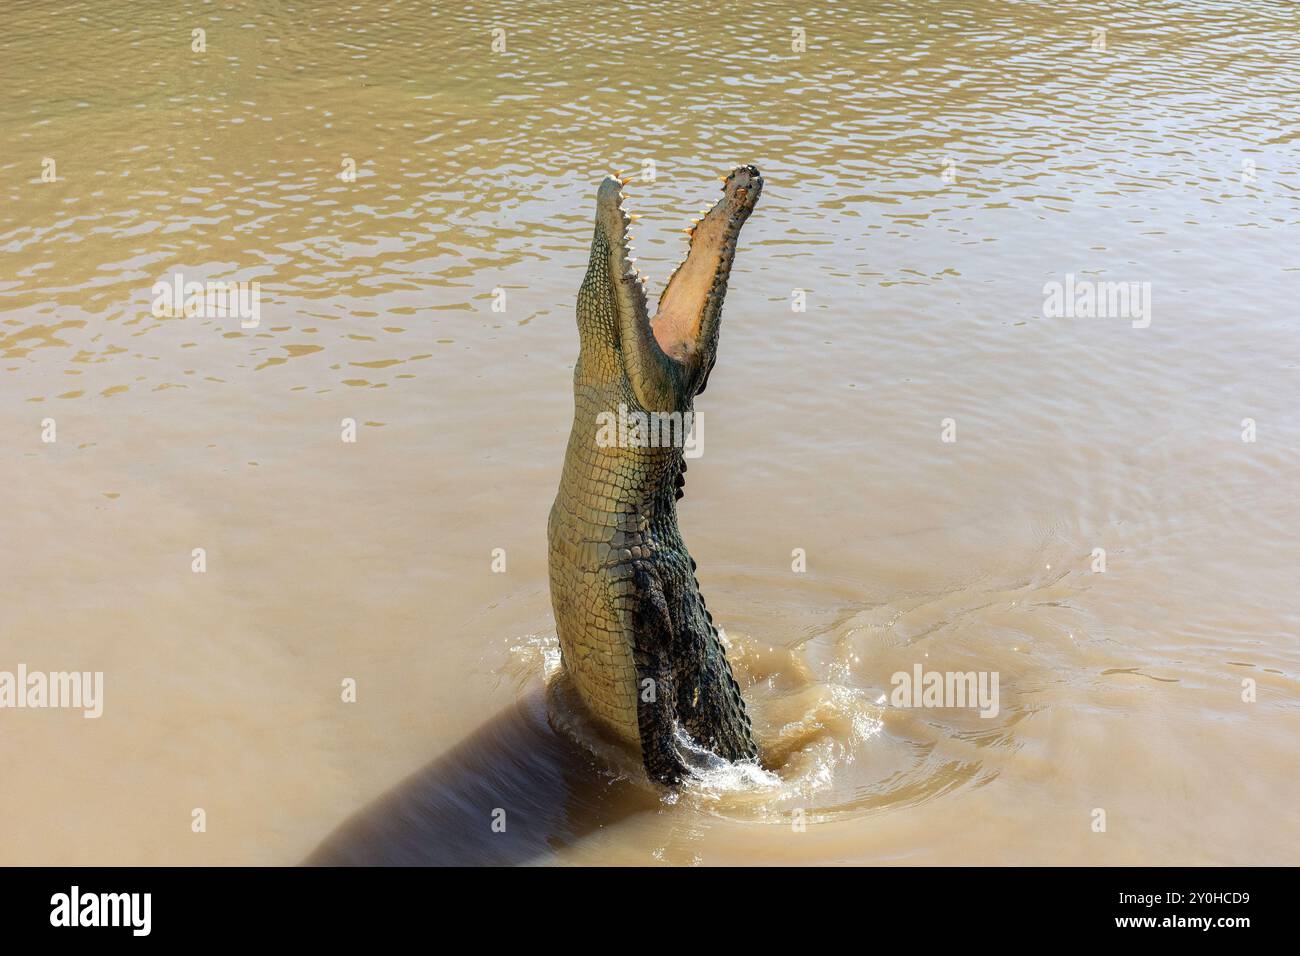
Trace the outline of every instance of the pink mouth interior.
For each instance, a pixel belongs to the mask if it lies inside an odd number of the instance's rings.
[[[735,249],[735,241],[743,218],[740,214],[748,210],[756,198],[756,186],[749,171],[742,167],[727,178],[723,197],[709,209],[692,228],[690,246],[687,256],[672,275],[660,298],[659,309],[651,321],[651,329],[661,349],[677,361],[686,362],[697,348],[706,302],[717,280],[725,281]]]

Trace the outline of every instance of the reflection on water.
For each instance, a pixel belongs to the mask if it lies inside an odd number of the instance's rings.
[[[445,754],[350,819],[306,861],[315,865],[500,865],[533,863],[558,856],[566,847],[627,816],[654,807],[653,795],[626,778],[611,778],[579,748],[549,728],[541,695],[535,692],[512,705]],[[484,825],[484,808],[489,808],[488,825]]]
[[[23,821],[0,862],[104,863],[356,861],[1286,863],[1299,834],[1286,802],[1299,723],[1293,545],[1299,531],[1294,242],[1300,205],[1294,70],[1300,17],[1291,6],[1205,2],[885,3],[817,9],[763,0],[718,13],[630,3],[608,18],[581,4],[204,4],[18,4],[0,36],[0,426],[3,430],[0,668],[104,670],[107,705],[100,722],[11,712],[0,735],[0,759],[25,786],[0,791],[0,815]],[[595,185],[607,171],[643,171],[629,189],[638,251],[654,291],[686,248],[679,229],[735,162],[755,162],[768,182],[733,269],[718,366],[702,403],[709,440],[680,511],[711,610],[726,628],[771,774],[721,770],[673,797],[650,790],[544,681],[554,633],[545,583],[544,530],[570,419],[574,295],[587,259]],[[891,707],[890,675],[914,667],[1000,673],[1000,714]],[[259,282],[261,320],[153,314],[151,287],[177,273],[194,282]],[[1043,288],[1066,280],[1150,283],[1152,321],[1045,316]],[[502,840],[487,839],[495,807],[517,808]],[[205,834],[188,829],[195,806],[213,821]]]

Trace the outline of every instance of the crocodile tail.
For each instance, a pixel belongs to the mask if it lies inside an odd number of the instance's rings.
[[[633,613],[635,632],[633,658],[637,674],[637,716],[643,763],[648,776],[657,782],[670,786],[680,783],[687,771],[676,742],[676,680],[671,655],[674,643],[673,626],[661,582],[649,563],[637,561],[633,570]]]
[[[676,658],[679,668],[676,677],[678,719],[686,731],[698,743],[730,761],[757,758],[758,754],[744,700],[726,655],[718,629],[714,626],[696,582],[694,593],[699,614],[691,615],[688,608],[683,608]],[[691,558],[692,573],[696,566]]]
[[[700,739],[707,741],[711,749],[731,761],[757,758],[758,754],[752,731],[752,726],[741,691],[725,653],[718,630],[710,624],[706,659],[713,664],[712,673],[705,678],[714,688],[712,696],[715,705],[705,721],[695,728],[688,727],[688,732]]]

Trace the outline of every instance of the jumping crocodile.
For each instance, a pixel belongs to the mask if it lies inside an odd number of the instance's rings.
[[[756,167],[738,166],[724,179],[723,196],[691,227],[689,252],[665,286],[655,317],[649,318],[644,282],[630,254],[622,190],[628,181],[609,176],[599,185],[589,264],[576,301],[580,350],[574,373],[575,412],[559,487],[548,521],[550,589],[564,668],[587,709],[613,735],[639,748],[648,777],[667,786],[681,783],[699,747],[732,761],[758,758],[743,698],[695,579],[695,567],[678,530],[676,501],[682,497],[686,464],[681,442],[657,443],[635,424],[654,413],[661,423],[687,420],[714,367],[722,306],[738,235],[761,193],[763,181]],[[609,441],[611,419],[634,422],[630,433]]]

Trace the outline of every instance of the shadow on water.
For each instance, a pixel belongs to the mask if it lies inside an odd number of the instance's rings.
[[[598,830],[660,805],[655,793],[602,771],[590,755],[547,723],[546,694],[539,688],[527,693],[455,747],[346,820],[308,858],[304,864],[331,866],[503,865],[544,862],[569,845]],[[505,832],[493,832],[494,810],[505,810]]]

